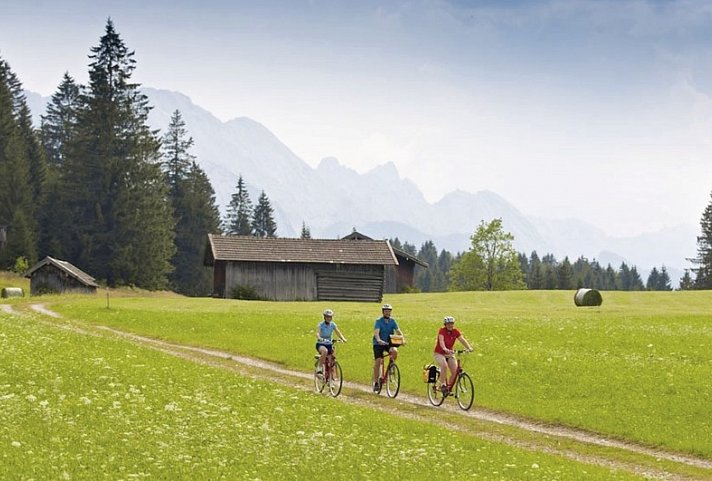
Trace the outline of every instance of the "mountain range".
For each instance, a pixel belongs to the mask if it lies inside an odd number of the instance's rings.
[[[501,196],[491,191],[468,192],[458,190],[448,193],[438,202],[429,203],[416,185],[401,174],[393,163],[386,163],[362,175],[331,157],[323,159],[315,169],[298,157],[267,128],[254,120],[242,117],[223,122],[179,92],[142,88],[153,107],[148,121],[151,127],[165,132],[173,112],[179,110],[189,133],[195,141],[192,151],[212,182],[218,203],[223,213],[236,189],[238,176],[242,175],[254,203],[264,189],[274,208],[279,237],[298,237],[304,222],[314,238],[334,238],[346,236],[355,229],[374,238],[397,238],[419,247],[425,241],[432,240],[437,248],[457,253],[469,249],[469,238],[481,221],[502,218],[504,229],[514,234],[514,248],[529,255],[534,250],[541,256],[551,252],[561,261],[567,255],[572,262],[580,256],[598,260],[604,267],[609,263],[617,269],[624,260],[629,266],[635,265],[645,281],[650,268],[665,265],[675,286],[689,263],[685,259],[696,255],[697,226],[683,225],[633,237],[615,238],[580,219],[548,219],[528,217]],[[38,124],[49,98],[26,91],[28,104]]]

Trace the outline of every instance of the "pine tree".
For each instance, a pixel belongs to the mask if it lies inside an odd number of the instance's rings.
[[[433,242],[429,240],[422,244],[418,254],[418,258],[427,263],[429,267],[425,268],[416,265],[414,279],[415,286],[422,292],[433,292],[435,287],[434,284],[436,274],[439,269],[438,262],[438,252]]]
[[[68,234],[67,226],[72,225],[74,221],[69,214],[68,207],[65,203],[65,199],[61,194],[61,180],[69,143],[75,133],[80,102],[81,87],[66,72],[56,92],[52,96],[47,108],[46,114],[41,117],[41,134],[43,146],[48,165],[46,193],[42,210],[39,216],[40,228],[40,251],[53,257],[66,258],[65,249],[71,242],[71,238]]]
[[[632,266],[630,270],[630,283],[629,290],[636,291],[640,291],[644,290],[644,286],[641,278],[637,270],[636,266]]]
[[[273,218],[273,209],[269,200],[269,199],[263,190],[254,209],[254,216],[252,224],[252,228],[253,232],[256,237],[276,237],[275,233],[277,228],[276,224]]]
[[[695,274],[695,289],[712,289],[712,199],[703,212],[700,223],[701,229],[701,235],[697,237],[697,257],[690,260],[699,267],[691,269]]]
[[[173,259],[175,270],[171,277],[172,282],[178,292],[186,295],[197,296],[210,295],[212,288],[212,269],[203,265],[203,255],[208,233],[220,233],[220,219],[219,210],[216,203],[214,190],[206,174],[194,161],[187,171],[184,179],[180,181],[179,186],[180,195],[176,200],[175,206],[176,224],[176,243],[177,251]]]
[[[225,222],[225,230],[227,234],[236,235],[252,235],[253,231],[253,222],[254,210],[244,180],[240,174],[236,188],[236,192],[232,196],[231,201],[227,210],[227,216]]]
[[[18,257],[26,257],[31,263],[37,260],[37,223],[35,217],[38,198],[41,193],[42,179],[32,179],[33,173],[43,175],[36,170],[40,167],[39,159],[31,158],[40,150],[33,145],[36,139],[29,123],[29,113],[22,90],[21,84],[6,62],[0,57],[0,227],[5,229],[7,239],[5,245],[0,252],[0,268],[11,268]]]
[[[302,239],[312,239],[309,227],[303,221],[300,237]]]
[[[663,265],[661,268],[660,274],[658,279],[657,290],[664,291],[671,291],[672,289],[671,284],[671,280],[667,271],[667,268]]]
[[[254,217],[252,220],[252,231],[256,237],[276,237],[275,234],[277,231],[277,225],[274,221],[274,211],[265,191],[263,190],[256,202]]]
[[[167,284],[167,276],[172,270],[170,260],[174,253],[174,223],[168,193],[160,167],[160,141],[147,125],[150,108],[147,97],[140,92],[139,85],[130,81],[135,66],[134,53],[128,50],[109,18],[98,46],[91,48],[88,89],[80,96],[81,104],[77,118],[76,132],[68,146],[62,185],[62,192],[75,223],[72,230],[71,259],[97,278],[106,280],[109,285],[132,284],[151,289],[164,288]]]
[[[530,256],[529,265],[528,288],[537,290],[544,288],[544,272],[543,272],[541,260],[540,260],[536,251],[532,251]]]
[[[41,116],[41,127],[42,141],[48,163],[50,167],[58,168],[62,166],[66,157],[66,151],[67,145],[72,136],[77,123],[78,112],[80,105],[80,98],[81,88],[69,74],[65,73],[57,91],[52,95],[45,114]]]
[[[173,114],[162,144],[162,164],[175,219],[175,234],[176,252],[171,262],[175,269],[170,276],[170,281],[175,290],[182,294],[196,296],[210,294],[212,285],[212,271],[203,265],[203,253],[208,233],[219,232],[220,217],[218,208],[215,202],[215,193],[205,172],[198,166],[189,150],[193,144],[193,139],[189,136],[180,112],[176,110]]]
[[[558,285],[558,289],[565,289],[563,290],[573,289],[574,287],[573,269],[568,257],[565,257],[561,264],[557,267]]]
[[[685,269],[683,277],[680,279],[679,286],[679,290],[690,290],[694,289],[694,282],[690,273],[690,269]]]
[[[646,284],[646,289],[650,291],[657,289],[659,282],[659,273],[656,267],[653,267],[648,277]]]
[[[189,151],[194,143],[193,138],[188,135],[182,116],[179,110],[175,110],[171,117],[167,131],[162,140],[162,165],[166,180],[169,186],[169,192],[172,198],[176,198],[179,183],[185,179],[190,168],[193,163],[195,158]]]

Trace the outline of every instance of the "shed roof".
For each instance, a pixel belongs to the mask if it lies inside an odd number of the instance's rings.
[[[429,265],[425,262],[403,250],[393,246],[391,246],[392,249],[397,258],[401,258],[405,260],[410,260],[419,265],[428,269]],[[360,241],[365,240],[372,240],[372,238],[366,235],[354,230],[352,233],[342,238],[342,240],[356,240]]]
[[[215,260],[294,263],[354,264],[369,265],[398,265],[398,262],[388,241],[366,240],[358,242],[345,242],[341,240],[277,238],[260,238],[252,236],[229,236],[208,234],[208,246],[204,260],[206,265],[212,265]]]
[[[84,285],[92,287],[99,287],[94,278],[67,261],[60,260],[47,256],[36,264],[31,268],[25,272],[24,277],[31,277],[32,274],[39,269],[47,265],[52,265],[74,278]]]

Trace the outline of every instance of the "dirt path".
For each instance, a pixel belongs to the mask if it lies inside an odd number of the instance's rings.
[[[643,463],[633,463],[607,456],[581,453],[572,448],[557,448],[557,443],[548,438],[557,438],[585,444],[600,446],[652,457],[655,460],[664,460],[712,471],[712,461],[660,450],[614,439],[586,431],[559,426],[550,426],[536,423],[510,415],[490,411],[476,407],[466,413],[451,403],[436,408],[431,406],[423,396],[400,393],[395,401],[372,394],[370,386],[344,381],[344,391],[338,399],[344,402],[381,410],[397,415],[440,425],[493,441],[501,442],[531,450],[564,456],[582,462],[624,470],[656,479],[677,480],[700,479],[666,471]],[[67,328],[84,334],[97,335],[101,331],[187,359],[234,370],[246,375],[281,383],[303,390],[313,390],[312,374],[291,370],[269,362],[217,350],[176,344],[129,333],[104,326],[85,328],[63,325],[52,322],[54,326]],[[530,433],[541,434],[542,441],[538,442],[535,437],[520,437],[473,429],[457,422],[457,418],[467,418],[511,427]],[[43,304],[33,304],[31,310],[58,319],[62,315],[47,309]],[[17,314],[9,305],[0,305],[5,311]],[[433,416],[442,410],[449,416]],[[704,479],[712,479],[711,471]]]

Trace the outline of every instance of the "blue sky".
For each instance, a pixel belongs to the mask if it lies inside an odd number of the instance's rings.
[[[66,70],[81,82],[86,82],[89,49],[97,44],[109,16],[138,62],[134,80],[151,87],[180,91],[224,121],[244,115],[262,123],[311,166],[329,155],[361,172],[394,161],[402,176],[413,180],[432,202],[453,190],[498,192],[526,214],[551,218],[577,217],[620,237],[685,224],[698,225],[712,188],[712,1],[474,1],[304,2],[152,1],[0,1],[0,51],[28,90],[50,96]]]

